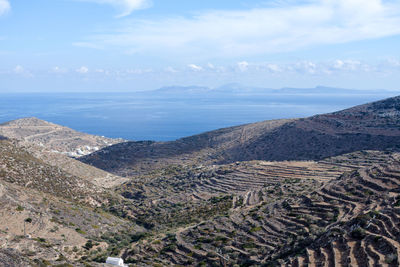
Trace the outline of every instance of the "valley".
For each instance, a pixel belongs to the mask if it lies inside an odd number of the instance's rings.
[[[93,136],[34,118],[21,119],[0,125],[0,181],[0,266],[103,266],[107,256],[121,257],[132,266],[399,266],[400,247],[400,96],[340,111],[306,118],[267,121],[226,128],[168,142],[141,141],[137,142]]]

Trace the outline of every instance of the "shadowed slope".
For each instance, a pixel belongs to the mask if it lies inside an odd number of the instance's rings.
[[[323,158],[365,149],[377,150],[394,149],[400,148],[400,97],[396,97],[368,104],[329,114],[319,115],[289,123],[284,125],[275,131],[266,133],[242,146],[234,147],[227,151],[225,160],[229,161],[254,159],[275,160],[300,160],[319,159]]]
[[[143,173],[172,164],[189,164],[218,162],[224,159],[224,151],[232,147],[236,147],[247,142],[249,139],[254,138],[265,132],[271,131],[292,120],[275,120],[221,129],[181,139],[173,142],[154,142],[150,141],[134,142],[127,142],[115,145],[91,154],[85,157],[80,158],[81,161],[116,174],[124,176],[129,176]]]
[[[81,158],[83,162],[120,175],[129,176],[145,173],[158,168],[162,168],[172,164],[193,164],[228,163],[237,161],[260,160],[315,160],[360,150],[371,150],[400,149],[400,96],[381,101],[359,106],[330,114],[319,115],[303,119],[268,121],[217,130],[171,142],[130,142],[118,144],[101,150]]]

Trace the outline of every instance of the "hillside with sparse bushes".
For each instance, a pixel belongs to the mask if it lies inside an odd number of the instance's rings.
[[[301,119],[269,121],[218,130],[170,142],[125,142],[111,145],[78,159],[51,149],[54,140],[48,132],[49,139],[41,138],[38,145],[36,138],[17,138],[10,135],[0,141],[0,266],[103,266],[107,257],[120,257],[130,266],[379,266],[399,266],[400,246],[400,96],[332,113]],[[36,127],[52,125],[53,129],[64,129],[46,122],[29,119],[18,121],[18,132],[22,133],[25,122],[30,132]]]

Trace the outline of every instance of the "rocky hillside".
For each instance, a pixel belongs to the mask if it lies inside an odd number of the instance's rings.
[[[146,173],[155,169],[163,168],[169,165],[180,164],[195,165],[201,163],[207,163],[218,162],[222,160],[221,152],[230,148],[242,145],[250,139],[259,137],[262,133],[272,131],[292,120],[274,120],[217,130],[190,137],[180,139],[174,142],[154,142],[150,141],[134,142],[127,142],[114,145],[91,154],[85,157],[80,158],[81,161],[113,173],[123,176],[131,176]]]
[[[31,140],[0,140],[0,265],[25,266],[101,266],[107,256],[119,256],[132,266],[386,266],[399,266],[400,246],[400,155],[397,151],[400,143],[400,98],[396,97],[337,112],[302,119],[269,121],[222,129],[170,142],[130,142],[115,144],[83,157],[81,162],[47,149],[48,140],[41,146]],[[103,169],[99,170],[82,162],[87,162]]]
[[[26,188],[32,188],[62,198],[77,200],[97,205],[101,205],[103,199],[95,197],[104,193],[104,190],[85,180],[79,178],[56,167],[51,166],[36,158],[26,151],[17,147],[14,143],[6,140],[0,141],[0,179],[4,181],[22,186]]]
[[[247,143],[243,146],[233,147],[224,152],[225,155],[224,160],[246,160],[250,158],[254,159],[277,160],[310,159],[318,159],[365,149],[377,149],[381,150],[390,149],[400,149],[400,97],[396,97],[329,114],[319,115],[286,124],[273,132],[265,134]]]
[[[21,149],[28,152],[36,158],[41,160],[47,164],[61,169],[65,172],[88,181],[100,187],[109,188],[120,185],[128,179],[120,177],[83,163],[74,159],[97,150],[124,141],[119,139],[113,139],[81,133],[63,126],[58,125],[35,118],[25,118],[5,123],[0,125],[0,140],[2,140],[1,134],[12,140],[14,144]]]
[[[179,178],[181,191],[196,196],[198,202],[204,201],[204,191],[214,195],[207,204],[208,208],[198,209],[188,201],[177,201],[172,198],[177,192],[168,194],[169,201],[152,202],[152,206],[147,208],[147,214],[143,217],[154,223],[175,224],[173,229],[163,234],[150,235],[139,243],[135,243],[125,254],[129,261],[144,264],[199,266],[234,265],[249,266],[398,266],[400,243],[399,233],[400,171],[400,154],[365,151],[327,159],[319,162],[293,162],[282,165],[278,162],[252,162],[242,163],[233,168],[225,166],[225,171],[217,170],[214,175],[192,175],[199,178],[192,187],[192,179]],[[158,192],[165,190],[169,181],[165,180]],[[194,188],[195,195],[185,188],[185,183],[189,183],[187,188]],[[202,212],[214,213],[211,217],[203,216]],[[160,216],[163,211],[168,211],[164,218]],[[197,193],[201,187],[203,194]],[[217,211],[213,210],[215,206],[219,207]],[[157,190],[155,183],[152,190]],[[176,181],[170,181],[172,186]]]
[[[113,173],[124,176],[131,176],[146,173],[155,169],[175,164],[184,164],[188,165],[228,163],[238,161],[261,160],[316,160],[328,157],[365,149],[400,149],[400,96],[333,113],[315,116],[304,119],[269,121],[223,129],[185,138],[172,142],[130,142],[122,143],[108,147],[81,158],[81,161]]]
[[[0,135],[11,139],[15,139],[29,143],[39,145],[45,147],[47,150],[64,154],[73,157],[79,157],[117,143],[124,142],[120,139],[114,139],[91,135],[84,133],[78,132],[69,128],[41,120],[37,118],[24,118],[0,124]]]
[[[99,187],[107,188],[111,188],[119,185],[129,180],[123,177],[118,176],[89,165],[83,163],[74,158],[68,157],[67,155],[47,150],[45,147],[24,141],[14,141],[14,144],[21,149],[26,151],[33,155],[35,158],[39,159],[49,165],[59,168],[64,171],[75,176],[88,181]]]
[[[16,141],[2,140],[0,146],[0,266],[87,266],[88,256],[92,257],[93,264],[90,266],[97,266],[95,261],[104,262],[106,255],[118,255],[122,249],[113,238],[129,237],[143,230],[128,219],[127,215],[113,212],[112,207],[123,206],[124,199],[114,192],[95,185],[89,181],[73,175],[57,167],[47,164],[19,146]],[[129,235],[125,234],[129,230]]]

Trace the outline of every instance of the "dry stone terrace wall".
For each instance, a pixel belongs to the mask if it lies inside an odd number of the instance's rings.
[[[400,241],[400,155],[396,153],[400,133],[398,112],[400,97],[304,119],[263,122],[218,130],[170,142],[131,142],[116,144],[84,157],[82,161],[127,177],[116,184],[123,184],[109,190],[92,184],[90,178],[71,174],[57,166],[67,162],[60,158],[51,161],[54,166],[48,166],[45,154],[28,152],[21,143],[49,145],[79,145],[87,137],[36,119],[21,120],[0,126],[5,131],[20,136],[18,146],[11,141],[0,141],[0,199],[6,208],[2,213],[12,217],[18,228],[14,233],[21,232],[25,216],[44,211],[50,223],[44,228],[51,235],[54,224],[61,229],[71,231],[83,240],[90,238],[107,243],[107,250],[97,251],[86,249],[94,244],[79,244],[80,248],[69,255],[72,263],[100,261],[109,254],[123,257],[126,262],[143,266],[169,266],[173,265],[196,266],[303,266],[399,266]],[[63,248],[50,248],[65,241],[51,238],[30,240],[45,251],[52,251],[53,260]],[[10,231],[3,228],[0,235],[6,235],[16,248],[21,248],[26,239],[9,238]],[[32,227],[41,228],[42,222],[32,216]],[[85,164],[74,165],[75,173],[85,171]],[[387,151],[358,151],[367,148]],[[30,206],[26,204],[32,197],[36,202]],[[30,258],[29,253],[23,250],[24,256]],[[0,250],[0,261],[5,252]],[[264,161],[278,159],[283,161]]]
[[[203,262],[208,265],[220,264],[222,259],[228,259],[229,264],[247,264],[271,266],[323,266],[327,264],[365,266],[365,261],[382,266],[383,263],[396,267],[400,240],[399,229],[400,218],[397,206],[400,202],[400,164],[392,154],[371,151],[356,153],[325,160],[322,164],[326,168],[341,168],[344,174],[314,183],[306,184],[296,178],[285,178],[286,184],[281,181],[280,186],[255,190],[253,196],[247,194],[248,199],[259,198],[258,200],[236,200],[228,214],[224,215],[179,229],[172,235],[136,246],[129,255],[140,262],[154,256],[154,251],[162,251],[158,256],[159,262],[182,265]],[[305,180],[318,181],[318,173],[325,173],[319,169],[313,178],[305,171]],[[291,171],[284,172],[277,168],[283,175],[290,175]],[[360,155],[364,155],[364,162],[360,160]],[[237,186],[234,181],[231,186]]]
[[[303,183],[308,184],[312,183],[319,184],[330,180],[335,179],[345,172],[357,169],[364,166],[366,167],[386,161],[390,153],[374,151],[362,151],[331,158],[316,162],[312,161],[299,161],[273,162],[259,161],[239,162],[231,164],[196,167],[185,167],[174,165],[162,170],[149,175],[140,176],[123,185],[119,191],[128,198],[134,198],[138,196],[145,197],[152,200],[168,199],[173,202],[179,199],[208,199],[214,196],[225,195],[232,195],[244,196],[248,194],[252,195],[259,190],[264,189],[272,190],[275,185],[279,184],[292,183],[295,181],[299,184]]]
[[[303,256],[291,259],[285,266],[306,266],[307,263],[316,265],[333,263],[337,265],[364,266],[399,266],[400,232],[400,211],[399,206],[400,194],[400,163],[396,163],[386,164],[371,168],[357,171],[335,183],[331,184],[314,195],[325,203],[339,207],[340,214],[337,222],[331,225],[326,232],[311,245],[307,249]]]

